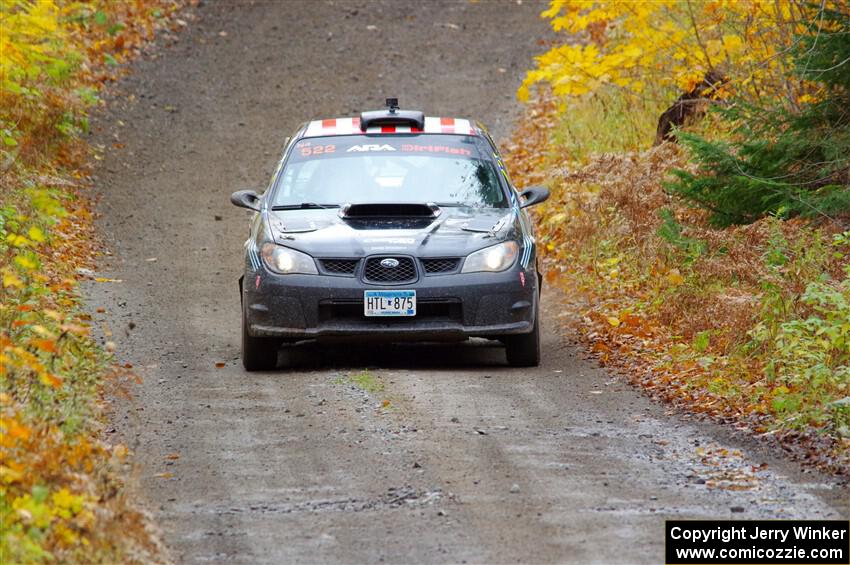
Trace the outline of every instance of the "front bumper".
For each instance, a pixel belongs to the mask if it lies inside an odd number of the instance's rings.
[[[502,273],[481,273],[455,274],[421,277],[415,284],[399,286],[381,286],[366,284],[356,278],[319,275],[278,275],[265,271],[248,273],[242,287],[248,333],[256,337],[275,337],[293,340],[342,337],[402,341],[461,340],[471,337],[491,337],[532,332],[537,309],[537,277],[532,269],[522,272],[514,268]],[[363,292],[368,289],[415,289],[417,294],[417,313],[416,317],[382,318],[365,317],[363,313]]]

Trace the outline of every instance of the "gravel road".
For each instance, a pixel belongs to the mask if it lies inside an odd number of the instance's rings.
[[[230,191],[265,186],[286,136],[304,119],[342,115],[380,106],[387,95],[433,114],[477,117],[505,137],[519,109],[513,94],[547,30],[538,1],[235,2],[203,2],[185,30],[136,63],[100,117],[98,139],[107,148],[97,170],[102,230],[112,255],[103,259],[101,274],[124,282],[88,284],[87,299],[98,321],[112,329],[118,360],[134,364],[143,379],[128,399],[117,399],[112,427],[135,452],[140,495],[155,515],[174,560],[181,563],[382,562],[663,562],[663,521],[668,518],[848,517],[847,491],[821,476],[806,474],[722,429],[676,416],[588,361],[557,332],[557,295],[546,296],[544,363],[534,370],[507,368],[501,349],[483,341],[460,345],[371,347],[303,345],[284,351],[295,368],[273,373],[245,374],[239,361],[239,303],[237,287],[249,217],[228,203]]]

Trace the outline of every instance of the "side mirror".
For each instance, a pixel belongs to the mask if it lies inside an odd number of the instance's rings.
[[[550,193],[547,188],[540,186],[534,186],[525,189],[520,195],[520,198],[526,200],[520,203],[520,207],[523,208],[538,204],[548,199]]]
[[[260,211],[260,202],[261,196],[252,190],[240,190],[231,194],[230,199],[231,203],[236,206],[256,211]]]

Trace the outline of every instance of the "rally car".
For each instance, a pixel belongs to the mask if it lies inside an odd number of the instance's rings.
[[[269,185],[262,195],[248,189],[233,193],[231,203],[255,211],[245,249],[245,270],[240,282],[242,309],[242,362],[248,371],[275,369],[281,343],[332,338],[435,341],[480,337],[503,341],[510,366],[535,366],[540,361],[539,298],[540,282],[532,224],[523,208],[546,200],[549,190],[538,186],[519,192],[514,188],[493,140],[481,125],[465,119],[426,117],[420,111],[400,110],[395,99],[387,99],[387,110],[364,112],[359,116],[306,122],[289,140]]]

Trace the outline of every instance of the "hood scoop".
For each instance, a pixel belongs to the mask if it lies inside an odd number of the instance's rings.
[[[398,219],[416,219],[433,220],[440,215],[441,209],[433,203],[367,203],[357,204],[349,203],[341,207],[339,213],[340,217],[347,220],[375,220]]]
[[[362,230],[408,229],[418,230],[425,229],[435,221],[443,211],[433,203],[364,203],[362,204],[346,204],[340,208],[339,215],[342,220],[353,229]]]

